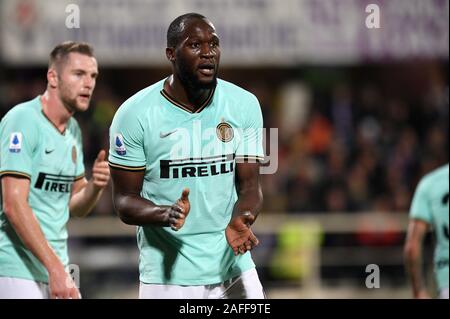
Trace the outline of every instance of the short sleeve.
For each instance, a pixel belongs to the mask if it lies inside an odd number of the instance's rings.
[[[246,105],[243,105],[243,120],[242,118],[243,127],[237,129],[240,136],[236,152],[236,159],[246,159],[262,161],[264,159],[263,142],[263,119],[260,105],[257,99],[253,94],[248,100],[247,98]]]
[[[427,190],[427,185],[426,180],[422,179],[419,183],[414,194],[410,210],[410,219],[419,219],[424,221],[430,224],[432,223],[431,208],[429,202],[429,198]]]
[[[109,165],[115,168],[129,170],[144,170],[146,166],[146,161],[144,149],[144,128],[137,113],[132,111],[131,108],[132,104],[124,104],[118,110],[113,119],[110,129]]]
[[[17,108],[12,110],[2,119],[0,126],[0,136],[1,140],[0,153],[0,175],[17,175],[31,178],[33,156],[38,144],[38,132],[36,132],[36,125],[33,121],[34,117],[28,113],[26,109],[22,108]]]

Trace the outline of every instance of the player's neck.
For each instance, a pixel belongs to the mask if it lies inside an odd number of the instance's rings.
[[[192,89],[185,85],[178,79],[173,75],[165,81],[164,86],[164,90],[173,98],[178,102],[184,105],[194,112],[203,105],[204,102],[208,99],[212,89]]]
[[[41,96],[41,100],[42,110],[44,114],[53,125],[57,128],[60,133],[64,133],[65,129],[66,129],[67,123],[72,115],[64,106],[60,100],[56,95],[56,92],[50,92],[47,89],[44,94]]]

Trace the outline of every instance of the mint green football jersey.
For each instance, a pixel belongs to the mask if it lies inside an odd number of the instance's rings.
[[[434,265],[437,282],[439,289],[449,288],[449,166],[448,164],[433,171],[422,178],[418,185],[414,195],[410,212],[410,217],[414,219],[419,219],[425,221],[433,227],[436,238],[436,246],[434,254]]]
[[[235,181],[236,161],[245,158],[256,161],[263,159],[262,138],[263,121],[259,102],[254,95],[226,81],[219,80],[215,89],[197,111],[192,113],[184,106],[171,98],[163,89],[164,79],[134,95],[121,106],[115,115],[110,130],[110,144],[109,161],[111,166],[117,169],[146,171],[141,196],[158,205],[172,205],[181,195],[183,188],[189,188],[191,209],[183,227],[177,232],[168,227],[144,226],[137,227],[137,238],[140,251],[139,268],[141,282],[154,284],[203,285],[220,283],[255,267],[249,252],[236,257],[226,241],[225,229],[231,218],[234,205],[237,200]]]
[[[81,133],[78,125],[75,119],[71,118],[68,123],[65,131],[62,135],[46,117],[42,111],[40,96],[32,100],[18,105],[13,108],[5,115],[0,124],[0,176],[11,175],[30,179],[30,188],[28,202],[34,213],[46,238],[64,265],[68,265],[67,238],[66,224],[69,217],[69,203],[73,182],[84,177],[84,170]],[[45,268],[39,261],[24,245],[9,222],[0,205],[0,276],[27,279],[42,282],[48,282],[48,274]]]

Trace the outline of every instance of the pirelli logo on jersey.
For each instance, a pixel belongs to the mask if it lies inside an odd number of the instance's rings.
[[[58,175],[46,173],[39,173],[39,174],[35,184],[35,188],[40,189],[51,192],[70,193],[72,189],[73,182],[78,179],[74,176],[62,175]]]
[[[234,170],[234,163],[235,155],[232,154],[202,158],[191,158],[175,160],[160,160],[160,178],[176,178],[199,177],[205,177],[232,173]]]

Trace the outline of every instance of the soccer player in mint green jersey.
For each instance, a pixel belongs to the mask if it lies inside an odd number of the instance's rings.
[[[87,110],[96,82],[98,72],[97,63],[90,46],[84,43],[66,42],[55,47],[51,53],[47,75],[48,84],[45,93],[30,101],[17,105],[5,115],[0,124],[0,165],[1,187],[0,226],[0,299],[9,298],[80,298],[79,291],[66,271],[68,263],[66,224],[70,214],[76,216],[84,216],[93,208],[109,180],[109,170],[104,149],[100,151],[92,170],[92,178],[88,182],[84,176],[84,170],[81,131],[76,121],[72,116],[75,112]]]
[[[212,23],[202,15],[193,13],[180,16],[171,23],[168,30],[166,55],[172,66],[172,75],[140,91],[125,102],[115,115],[110,130],[110,149],[109,162],[114,186],[113,197],[116,210],[125,223],[137,226],[137,238],[140,251],[139,265],[140,275],[140,298],[264,298],[264,292],[249,251],[259,243],[250,228],[262,206],[262,193],[259,181],[259,160],[263,159],[262,140],[262,116],[258,100],[250,93],[228,82],[217,79],[220,56],[219,38]]]
[[[422,247],[423,239],[428,229],[432,228],[434,232],[436,240],[436,245],[434,253],[434,268],[436,281],[439,290],[440,298],[449,298],[449,166],[448,164],[439,168],[424,176],[419,183],[415,192],[410,210],[410,220],[405,248],[405,258],[406,266],[410,276],[410,280],[412,284],[413,294],[415,298],[428,298],[430,297],[423,279],[422,268]]]

